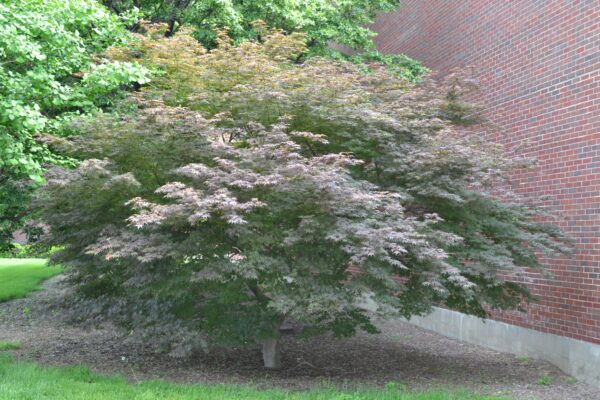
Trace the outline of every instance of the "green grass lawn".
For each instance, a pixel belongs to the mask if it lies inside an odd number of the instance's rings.
[[[73,367],[61,368],[40,367],[30,363],[14,363],[9,356],[0,354],[0,400],[26,399],[31,400],[63,400],[118,400],[122,399],[133,400],[288,400],[491,400],[496,398],[463,394],[433,393],[411,394],[392,389],[376,391],[363,391],[348,393],[343,393],[328,389],[316,390],[309,392],[290,393],[279,390],[258,390],[250,387],[227,385],[180,385],[158,381],[149,381],[136,384],[130,384],[120,377],[110,377],[93,374],[85,367]]]
[[[39,285],[43,280],[60,273],[60,267],[50,267],[46,266],[46,260],[40,259],[0,259],[0,302],[14,299],[24,297],[32,291],[39,289]]]
[[[21,348],[21,344],[19,342],[7,341],[0,340],[0,351],[15,350],[17,350]]]

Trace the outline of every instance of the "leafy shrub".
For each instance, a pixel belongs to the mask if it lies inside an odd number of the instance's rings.
[[[92,113],[111,103],[109,99],[117,96],[120,88],[135,83],[147,83],[148,71],[136,64],[107,63],[95,67],[92,55],[124,39],[126,35],[123,18],[118,18],[94,0],[49,0],[0,1],[0,198],[5,206],[0,207],[0,249],[7,248],[12,231],[18,226],[25,212],[26,199],[31,188],[18,181],[24,178],[39,183],[42,179],[43,165],[47,163],[71,165],[71,161],[53,154],[44,143],[43,136],[48,135],[60,135],[65,122],[82,113]],[[83,79],[77,74],[83,72]]]
[[[526,163],[502,156],[501,149],[486,143],[484,125],[477,126],[477,109],[459,99],[475,85],[457,75],[442,83],[427,79],[416,86],[380,67],[367,74],[347,62],[314,58],[299,64],[296,59],[306,48],[302,34],[285,35],[279,30],[265,32],[260,42],[245,42],[235,46],[223,32],[218,36],[218,47],[208,53],[183,30],[168,39],[152,33],[164,29],[154,25],[132,50],[121,48],[108,51],[114,58],[157,64],[165,73],[137,99],[141,111],[127,118],[103,117],[77,127],[86,134],[72,140],[53,143],[67,155],[89,159],[75,170],[53,169],[38,202],[50,231],[46,242],[66,246],[53,259],[67,266],[76,297],[68,302],[87,319],[109,317],[137,337],[181,355],[204,343],[263,343],[268,351],[285,317],[304,323],[306,335],[330,331],[339,336],[353,335],[357,329],[376,332],[371,318],[425,314],[436,304],[484,317],[488,308],[514,309],[531,297],[524,286],[504,279],[522,273],[525,267],[540,267],[535,253],[563,251],[562,237],[554,227],[534,221],[535,209],[517,203],[503,172]],[[376,309],[373,315],[366,313],[366,301]],[[458,123],[472,124],[467,132]]]

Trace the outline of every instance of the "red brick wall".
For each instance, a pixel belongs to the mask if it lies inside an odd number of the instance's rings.
[[[531,291],[542,299],[526,313],[507,313],[496,315],[496,319],[542,331],[600,344],[600,0],[404,0],[402,11],[380,16],[374,27],[379,34],[376,40],[381,51],[389,53],[402,52],[421,60],[428,66],[443,73],[453,68],[468,65],[473,67],[483,83],[482,101],[486,104],[490,118],[503,129],[497,139],[513,150],[537,157],[539,165],[535,170],[515,177],[523,193],[538,196],[549,196],[547,203],[559,217],[559,224],[575,238],[576,250],[571,257],[543,260],[555,277],[546,278],[534,273],[529,274]]]

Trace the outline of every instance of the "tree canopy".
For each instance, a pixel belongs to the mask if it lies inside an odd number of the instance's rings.
[[[301,32],[305,34],[308,51],[301,56],[309,57],[317,55],[338,58],[346,58],[358,63],[379,62],[385,63],[398,74],[407,79],[417,79],[427,70],[419,62],[404,55],[384,55],[378,52],[373,41],[376,33],[369,28],[378,13],[396,10],[400,5],[398,0],[256,0],[250,1],[232,0],[104,0],[104,4],[118,13],[139,9],[145,18],[153,22],[167,22],[167,35],[171,35],[180,27],[186,25],[194,28],[193,36],[198,39],[205,48],[212,49],[217,45],[217,32],[226,28],[235,44],[248,40],[257,40],[264,33],[253,23],[258,20],[264,21],[269,27],[281,29],[287,33]],[[344,46],[352,55],[348,56],[332,44]]]
[[[32,184],[42,182],[43,165],[50,163],[68,165],[70,161],[49,151],[44,142],[45,135],[64,135],[64,124],[75,116],[96,111],[111,104],[121,88],[136,82],[147,83],[148,70],[127,62],[98,62],[93,56],[125,38],[128,15],[117,17],[93,0],[48,0],[0,1],[0,251],[7,247],[13,231],[21,224]]]
[[[152,65],[162,71],[154,83],[131,99],[140,109],[128,116],[103,116],[77,122],[78,137],[52,140],[51,148],[67,156],[86,160],[76,169],[54,168],[37,202],[47,229],[46,244],[65,246],[54,255],[54,261],[66,265],[74,296],[67,301],[78,318],[95,321],[105,317],[128,330],[130,337],[146,340],[179,356],[209,344],[263,343],[266,367],[280,366],[276,347],[280,326],[285,318],[302,323],[304,335],[332,332],[338,336],[351,336],[359,329],[376,333],[373,318],[421,315],[440,305],[484,317],[490,308],[512,309],[531,299],[526,286],[507,280],[529,267],[540,268],[536,253],[563,251],[563,239],[558,229],[533,219],[538,210],[516,201],[506,177],[507,170],[524,167],[525,161],[504,157],[500,148],[486,143],[476,109],[460,99],[474,84],[455,74],[442,83],[426,78],[418,84],[410,83],[380,66],[367,73],[352,63],[316,57],[300,62],[298,56],[307,51],[307,35],[269,29],[261,22],[253,24],[260,38],[237,44],[223,31],[217,35],[215,48],[207,52],[184,28],[168,38],[162,35],[165,25],[148,25],[132,47],[111,48],[107,53],[114,60]]]

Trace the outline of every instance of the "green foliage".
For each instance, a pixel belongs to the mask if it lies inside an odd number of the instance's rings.
[[[383,66],[392,73],[397,76],[412,82],[416,82],[420,80],[422,76],[430,71],[418,61],[403,54],[383,54],[377,51],[370,50],[347,56],[339,54],[336,58],[346,59],[358,65],[363,67],[366,72],[371,72],[373,68],[377,68]],[[334,58],[337,55],[333,54]]]
[[[33,291],[39,289],[39,284],[44,280],[61,272],[61,267],[52,266],[54,267],[47,266],[47,261],[39,259],[0,259],[0,302],[24,297]]]
[[[378,12],[393,11],[399,6],[398,0],[344,0],[334,3],[324,0],[307,0],[303,1],[293,0],[250,1],[231,0],[227,1],[149,0],[134,1],[130,0],[105,0],[104,3],[117,12],[132,9],[137,4],[143,14],[154,22],[162,21],[171,24],[170,29],[176,28],[173,24],[187,23],[196,28],[196,36],[206,48],[215,48],[217,39],[215,31],[228,28],[233,39],[236,43],[246,40],[255,40],[263,33],[252,24],[257,20],[262,20],[272,27],[282,29],[288,33],[300,31],[306,33],[309,46],[319,52],[326,51],[329,42],[333,41],[353,49],[370,50],[374,47],[371,39],[376,34],[367,28]]]
[[[28,185],[7,175],[0,175],[0,254],[8,252],[12,247],[10,244],[12,240],[13,234],[21,225],[26,212],[26,207],[29,202],[32,188]]]
[[[126,38],[124,23],[131,20],[130,16],[117,17],[93,0],[25,0],[0,2],[0,242],[0,252],[9,246],[9,236],[22,220],[31,186],[42,181],[43,165],[48,164],[73,165],[73,161],[50,152],[44,142],[44,137],[50,135],[61,135],[65,123],[77,115],[96,112],[102,107],[111,105],[111,99],[119,95],[119,89],[134,83],[146,83],[148,78],[148,70],[134,64],[106,63],[95,67],[93,55]],[[30,180],[29,184],[19,183],[20,179]]]
[[[497,397],[481,396],[463,393],[440,392],[422,393],[401,393],[392,388],[359,390],[352,392],[341,392],[334,389],[317,389],[301,392],[291,392],[275,389],[259,389],[249,386],[225,385],[180,385],[159,381],[145,381],[134,384],[129,383],[121,376],[107,376],[91,373],[87,367],[40,367],[31,363],[15,363],[8,356],[0,355],[0,373],[2,380],[0,387],[0,400],[24,399],[39,400],[68,398],[74,400],[137,400],[158,399],[181,400],[351,400],[502,400]]]
[[[21,344],[18,342],[6,341],[0,340],[0,351],[18,350],[19,349],[21,348]]]
[[[531,360],[531,357],[526,355],[522,355],[520,356],[516,356],[516,359],[522,362],[527,363]]]
[[[179,0],[104,0],[104,3],[116,12],[140,8],[143,14],[153,22],[164,22],[168,24],[165,30],[169,36],[183,24],[191,26],[195,29],[194,35],[204,47],[211,49],[217,46],[218,38],[217,32],[224,29],[228,30],[230,36],[236,44],[247,40],[260,40],[265,33],[264,29],[253,22],[258,20],[263,21],[270,27],[281,29],[289,34],[296,32],[305,33],[309,50],[305,56],[326,56],[341,59],[349,59],[359,64],[376,63],[391,67],[390,70],[407,79],[417,80],[426,70],[419,62],[404,55],[394,55],[384,56],[376,50],[372,38],[377,34],[369,28],[378,12],[395,11],[399,6],[399,0],[342,0],[333,2],[328,0],[265,0],[253,1],[231,0],[226,1],[216,0],[201,1]],[[343,46],[347,51],[342,52],[330,46],[334,43]],[[347,52],[354,54],[347,56]]]
[[[259,42],[246,41],[235,46],[223,32],[218,35],[218,47],[208,53],[183,30],[168,38],[155,34],[163,28],[151,25],[146,36],[139,35],[134,49],[115,48],[107,53],[118,59],[157,64],[165,73],[136,99],[140,108],[137,114],[121,118],[106,116],[77,125],[82,136],[53,143],[68,156],[86,159],[76,170],[53,169],[37,203],[50,230],[46,243],[66,246],[52,258],[67,266],[75,298],[68,301],[79,317],[106,317],[126,328],[132,338],[141,338],[181,356],[207,343],[252,343],[278,336],[278,328],[285,317],[305,324],[305,334],[331,332],[340,337],[353,335],[358,329],[375,333],[372,317],[424,315],[436,304],[484,317],[489,308],[514,309],[531,298],[525,286],[506,280],[522,273],[525,267],[540,268],[535,252],[553,253],[565,250],[558,229],[533,219],[536,209],[520,203],[504,173],[528,163],[503,157],[501,149],[485,142],[485,124],[466,131],[457,122],[475,124],[478,110],[460,100],[475,84],[457,74],[441,84],[426,78],[417,86],[380,67],[365,75],[352,63],[315,57],[299,64],[297,58],[306,48],[303,34],[284,35],[280,30],[266,31]],[[376,310],[371,316],[363,307],[367,298]]]
[[[541,377],[537,382],[538,385],[547,386],[551,384],[552,380],[551,376],[545,375]]]
[[[13,246],[7,251],[0,253],[0,259],[17,259],[46,258],[48,257],[60,249],[60,247],[53,247],[49,249],[42,246],[38,246],[37,243],[25,244],[13,243]],[[29,235],[37,239],[40,234],[40,227],[36,226],[31,226]]]
[[[23,245],[16,243],[14,243],[13,247],[8,251],[1,253],[0,254],[0,258],[28,258],[29,256],[30,245]]]

